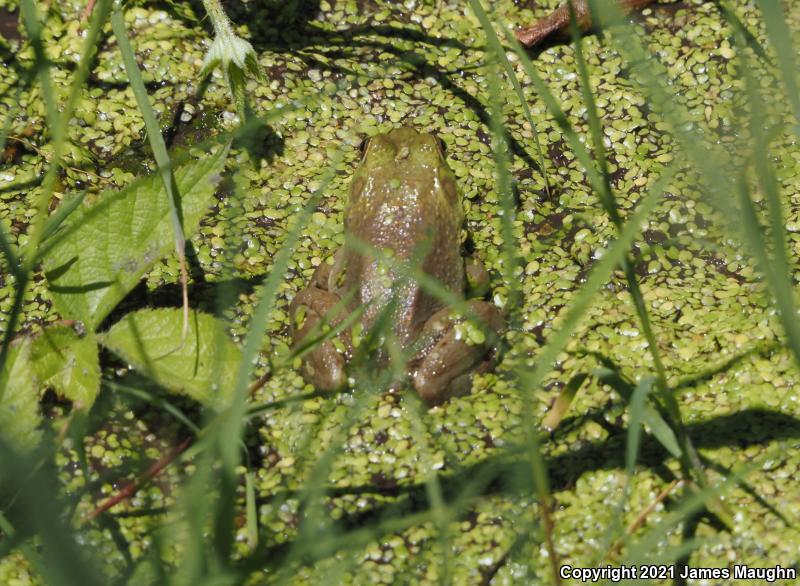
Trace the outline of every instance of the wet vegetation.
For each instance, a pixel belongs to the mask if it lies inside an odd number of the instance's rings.
[[[800,35],[800,4],[773,0],[660,0],[627,15],[608,2],[590,2],[593,25],[524,49],[513,33],[550,13],[559,2],[308,1],[150,2],[0,0],[0,584],[321,583],[561,583],[560,566],[597,567],[655,563],[694,568],[799,567],[800,327],[796,277],[800,261],[800,106],[795,59]],[[405,125],[440,137],[463,199],[465,248],[489,268],[492,302],[508,317],[496,367],[473,377],[471,393],[429,410],[409,388],[393,389],[393,371],[374,365],[374,349],[387,334],[388,315],[356,350],[347,391],[319,393],[298,374],[303,354],[340,332],[323,326],[308,344],[290,346],[289,303],[344,240],[343,210],[363,139]],[[410,265],[401,272],[447,302],[447,294]]]

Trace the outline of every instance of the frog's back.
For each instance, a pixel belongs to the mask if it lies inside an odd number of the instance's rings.
[[[399,262],[418,262],[423,272],[439,281],[446,289],[461,297],[464,291],[464,271],[461,253],[460,232],[463,215],[453,176],[446,164],[434,137],[404,128],[371,139],[363,161],[354,177],[345,218],[346,243],[337,260],[331,283],[332,288],[342,296],[352,289],[356,296],[350,305],[368,304],[364,320],[368,326],[390,297],[393,283],[402,284],[396,292],[399,307],[395,316],[394,329],[403,346],[413,342],[425,321],[443,305],[415,283],[402,278],[395,270],[376,259],[361,255],[350,242],[354,240],[390,254]]]

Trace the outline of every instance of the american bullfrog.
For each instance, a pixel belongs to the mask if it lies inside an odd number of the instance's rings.
[[[337,337],[318,345],[304,357],[303,370],[306,379],[320,390],[339,390],[348,384],[347,366],[359,341],[352,331],[368,332],[393,298],[391,331],[398,346],[410,356],[404,369],[421,398],[431,406],[470,390],[472,373],[490,367],[495,349],[492,342],[504,327],[504,316],[497,307],[479,298],[465,301],[456,308],[448,307],[401,271],[401,263],[414,264],[460,300],[465,300],[469,282],[476,288],[488,282],[488,275],[481,265],[462,256],[461,230],[464,216],[453,173],[447,165],[442,145],[436,137],[404,126],[371,138],[365,145],[363,157],[354,174],[345,214],[345,244],[334,254],[332,264],[324,262],[317,268],[308,287],[298,293],[290,307],[293,344],[297,345],[324,319],[329,326],[337,326],[354,310],[363,309],[355,328],[343,330]],[[389,364],[388,352],[380,348],[373,357],[381,364]],[[383,255],[367,254],[370,249],[382,251]]]

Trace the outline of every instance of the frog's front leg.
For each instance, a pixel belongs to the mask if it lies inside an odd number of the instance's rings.
[[[413,384],[420,397],[430,406],[437,405],[454,396],[468,393],[471,386],[471,376],[476,371],[485,371],[490,366],[495,347],[494,341],[504,328],[504,320],[502,312],[492,304],[481,300],[468,301],[461,315],[470,317],[454,316],[451,308],[444,308],[433,315],[424,326],[421,337],[423,347],[417,356],[416,367],[412,373]]]
[[[290,304],[290,330],[294,348],[300,345],[309,334],[315,331],[317,336],[323,332],[319,328],[325,321],[329,327],[336,327],[344,318],[346,311],[341,306],[341,297],[327,290],[328,276],[330,272],[330,265],[323,263],[315,272],[308,287],[297,294]],[[334,391],[343,388],[346,383],[346,353],[350,345],[349,337],[343,332],[338,338],[330,339],[318,344],[303,356],[303,376],[318,389],[325,391]],[[338,305],[340,310],[335,314],[331,311]]]

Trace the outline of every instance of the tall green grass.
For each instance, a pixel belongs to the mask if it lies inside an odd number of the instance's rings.
[[[36,211],[31,222],[27,244],[23,251],[15,250],[4,228],[0,225],[0,245],[11,274],[15,276],[15,296],[0,346],[0,371],[5,366],[8,355],[9,346],[16,331],[23,305],[24,295],[39,257],[39,245],[46,229],[48,216],[47,212],[61,165],[66,143],[68,126],[85,83],[101,32],[101,28],[108,15],[110,0],[99,2],[90,22],[82,49],[79,64],[73,77],[64,109],[58,110],[56,91],[51,81],[49,60],[45,54],[40,17],[36,4],[31,0],[21,0],[20,5],[20,16],[35,56],[33,68],[45,103],[46,121],[53,147],[51,159],[42,183],[42,189],[34,206]],[[5,390],[0,388],[0,401]],[[6,143],[5,133],[0,142]]]
[[[122,11],[118,4],[111,15],[111,26],[120,48],[125,68],[140,111],[144,120],[147,135],[169,204],[170,219],[174,235],[176,253],[180,263],[184,313],[182,335],[184,339],[188,333],[189,319],[188,279],[185,255],[185,238],[181,214],[179,189],[172,173],[172,165],[163,136],[148,96],[127,32]],[[97,9],[107,9],[107,2],[101,2]]]
[[[584,320],[598,293],[620,268],[652,358],[652,368],[641,367],[637,382],[626,380],[607,363],[595,375],[627,402],[626,483],[617,508],[625,511],[646,429],[680,463],[687,494],[666,519],[640,536],[628,535],[619,522],[610,526],[599,559],[617,542],[624,543],[624,558],[632,562],[650,560],[657,549],[661,563],[678,561],[703,542],[690,535],[677,547],[659,550],[659,543],[675,528],[704,511],[728,525],[730,514],[721,499],[757,467],[757,462],[733,471],[719,483],[710,481],[682,419],[674,386],[659,349],[660,338],[642,294],[631,248],[678,173],[697,175],[702,197],[717,207],[724,222],[734,193],[741,220],[729,226],[762,276],[785,332],[785,345],[800,365],[800,336],[780,188],[768,152],[773,134],[765,129],[762,94],[751,72],[755,58],[733,9],[722,3],[734,33],[747,108],[740,112],[739,129],[752,139],[733,154],[722,151],[684,123],[690,117],[665,87],[666,74],[633,25],[626,24],[610,3],[592,2],[597,20],[611,27],[605,38],[626,60],[653,109],[665,120],[678,145],[675,160],[666,167],[629,212],[623,213],[611,183],[601,120],[590,83],[590,70],[575,26],[571,39],[590,132],[582,137],[507,26],[477,0],[468,2],[479,23],[490,90],[488,107],[496,190],[502,211],[502,281],[506,287],[512,327],[520,324],[519,260],[513,229],[515,206],[510,166],[509,131],[503,119],[503,91],[510,87],[535,137],[533,146],[543,173],[548,170],[530,106],[507,55],[515,54],[537,96],[555,120],[584,171],[599,204],[617,232],[560,315],[560,322],[536,355],[534,368],[513,367],[508,377],[523,406],[519,441],[488,457],[488,464],[461,486],[447,490],[430,454],[439,441],[425,432],[429,414],[415,397],[406,397],[414,438],[420,449],[426,505],[410,514],[400,504],[357,527],[346,527],[329,517],[325,506],[331,493],[330,473],[351,428],[398,374],[389,370],[376,377],[364,350],[356,358],[359,390],[326,449],[318,451],[313,425],[306,429],[297,454],[297,469],[307,469],[302,487],[271,496],[273,510],[293,502],[303,513],[296,537],[283,549],[261,542],[254,472],[247,461],[244,438],[252,419],[275,408],[295,409],[292,399],[258,406],[251,401],[255,364],[291,258],[311,216],[341,167],[341,157],[331,161],[316,190],[297,213],[261,288],[243,345],[235,381],[217,381],[233,385],[229,405],[198,424],[162,396],[108,380],[105,387],[140,397],[182,423],[196,439],[180,461],[195,463],[193,475],[179,487],[178,503],[170,514],[176,520],[153,534],[152,552],[130,571],[149,573],[156,582],[243,584],[253,572],[267,572],[275,582],[290,582],[297,569],[324,560],[336,560],[329,578],[336,581],[354,569],[363,546],[410,527],[429,524],[436,528],[442,584],[452,581],[453,527],[507,470],[513,468],[519,490],[539,501],[539,522],[521,525],[515,549],[542,542],[552,563],[544,580],[559,584],[557,539],[546,451],[547,434],[538,427],[534,397]],[[59,110],[41,35],[41,17],[33,0],[21,0],[23,22],[35,56],[35,75],[43,95],[54,152],[36,207],[27,247],[18,250],[0,223],[0,247],[7,272],[15,279],[15,295],[0,353],[2,370],[23,313],[23,298],[38,263],[37,246],[47,235],[49,205],[67,138],[67,127],[83,88],[99,35],[109,15],[170,203],[177,248],[182,251],[183,239],[171,163],[128,39],[122,13],[107,0],[97,2],[64,108]],[[0,556],[18,549],[48,584],[109,584],[73,539],[69,516],[75,504],[61,489],[52,466],[58,438],[48,437],[33,458],[25,458],[0,445]],[[791,37],[777,3],[760,0],[770,46],[761,52],[771,54],[794,117],[792,132],[797,132],[800,110]],[[312,341],[273,365],[261,382],[359,318],[357,314],[335,327],[321,330]],[[404,278],[413,279],[446,303],[457,301],[413,264],[402,268]],[[243,511],[252,554],[234,562],[235,519]],[[391,342],[389,309],[366,336],[365,349],[382,337]],[[167,563],[173,540],[181,541],[177,559]],[[754,202],[754,188],[764,194],[765,211]],[[56,218],[59,222],[75,208],[64,207]],[[128,574],[112,583],[126,583]],[[6,123],[0,145],[9,131]]]

